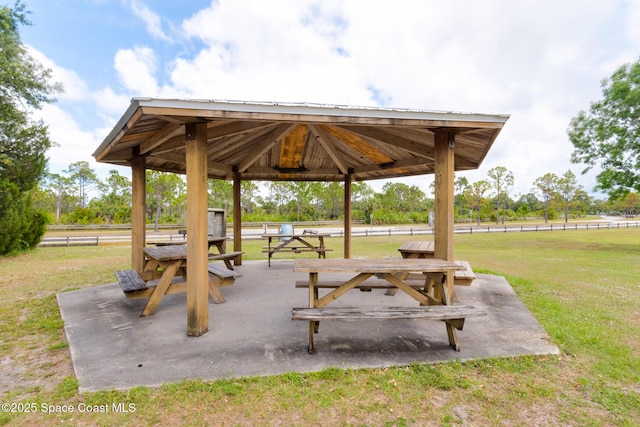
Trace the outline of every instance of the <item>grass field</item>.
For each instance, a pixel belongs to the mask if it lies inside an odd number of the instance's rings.
[[[298,425],[372,425],[393,426],[426,425],[593,426],[610,425],[633,426],[640,420],[640,229],[456,235],[456,258],[468,260],[476,272],[504,275],[561,350],[561,356],[527,357],[380,369],[344,370],[332,369],[310,374],[291,373],[278,376],[209,382],[186,381],[161,387],[79,394],[55,297],[58,292],[114,281],[113,271],[129,266],[130,248],[125,246],[42,248],[18,257],[0,259],[0,386],[2,407],[0,424],[15,425]],[[355,238],[352,245],[352,256],[384,257],[398,255],[397,248],[405,241],[421,237],[400,236]],[[247,259],[264,259],[261,241],[242,242]],[[329,239],[330,256],[341,257],[342,239]],[[129,412],[114,412],[114,405],[122,404]],[[43,409],[61,411],[49,415]]]

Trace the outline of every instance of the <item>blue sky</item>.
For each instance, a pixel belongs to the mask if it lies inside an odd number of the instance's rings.
[[[588,192],[595,186],[594,174],[580,175],[583,166],[569,163],[572,147],[565,133],[570,119],[600,97],[600,82],[622,64],[640,59],[640,0],[580,1],[533,0],[524,2],[458,0],[445,2],[432,0],[328,0],[318,1],[296,0],[182,0],[25,0],[33,26],[21,28],[22,41],[30,47],[33,56],[52,69],[56,80],[62,82],[66,89],[57,102],[36,113],[49,125],[51,135],[60,145],[50,152],[50,171],[60,172],[73,162],[86,159],[103,177],[112,166],[95,163],[91,155],[127,108],[132,97],[147,97],[319,103],[364,106],[378,106],[445,111],[511,114],[509,121],[479,170],[463,173],[471,182],[485,178],[490,167],[503,166],[514,172],[516,183],[513,195],[529,192],[534,180],[550,171],[559,175],[571,168]],[[403,179],[428,191],[432,176]],[[123,168],[118,171],[128,176],[130,170]],[[378,190],[382,183],[369,182]]]

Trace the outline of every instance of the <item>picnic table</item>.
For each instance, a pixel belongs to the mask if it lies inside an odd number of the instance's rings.
[[[147,302],[141,313],[141,318],[154,314],[164,295],[176,293],[187,292],[187,245],[163,245],[165,246],[145,247],[143,251],[146,258],[143,272],[139,274],[133,270],[124,270],[116,271],[116,276],[126,296],[131,299],[142,298],[148,298]],[[232,270],[217,266],[212,263],[208,265],[209,279],[208,293],[215,303],[224,303],[225,300],[218,287],[232,284],[239,274]],[[217,255],[209,252],[208,259],[215,260]]]
[[[308,288],[309,292],[309,308],[294,308],[292,312],[292,320],[309,320],[309,354],[314,352],[313,335],[318,332],[319,320],[332,319],[358,320],[379,319],[425,319],[445,321],[450,347],[459,350],[455,329],[461,330],[466,317],[484,315],[485,313],[471,306],[453,305],[449,293],[445,292],[443,276],[464,268],[457,263],[435,259],[296,259],[294,263],[293,272],[309,272]],[[330,303],[354,288],[362,288],[380,287],[380,279],[390,288],[401,290],[417,301],[420,306],[361,308],[357,307],[335,308],[325,307]],[[355,275],[350,279],[345,281],[318,281],[319,273],[346,273]],[[423,272],[423,283],[418,287],[402,278],[404,273]],[[318,288],[334,288],[330,292],[319,298]]]
[[[435,248],[434,241],[410,241],[404,243],[398,250],[404,259],[411,259],[415,258],[424,259],[434,258]],[[464,261],[453,261],[465,267],[454,272],[454,284],[457,285],[469,286],[476,277],[468,262]],[[387,293],[391,295],[395,294],[395,290],[389,290]]]
[[[410,241],[404,243],[398,250],[401,254],[403,258],[434,258],[435,249],[435,245],[433,241]]]
[[[208,246],[209,250],[214,246],[217,250],[217,254],[214,253],[214,256],[209,257],[210,260],[222,260],[225,264],[227,269],[234,270],[231,260],[242,254],[242,252],[233,252],[227,253],[225,247],[225,243],[228,238],[226,237],[218,237],[208,236]],[[187,239],[183,240],[164,242],[158,242],[154,243],[157,247],[164,246],[186,245]]]
[[[262,239],[268,239],[268,245],[263,247],[262,253],[268,253],[268,265],[270,268],[270,262],[274,253],[283,252],[292,253],[313,252],[317,252],[319,258],[326,258],[326,252],[332,250],[325,247],[324,238],[331,235],[327,233],[304,232],[303,234],[268,234],[262,235]],[[315,239],[319,240],[317,244],[312,243]]]

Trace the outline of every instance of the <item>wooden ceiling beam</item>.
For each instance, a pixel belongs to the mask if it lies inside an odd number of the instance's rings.
[[[150,137],[140,144],[140,153],[144,154],[148,153],[168,140],[181,134],[184,134],[184,126],[179,124],[173,123],[169,123]]]
[[[208,145],[208,155],[220,160],[228,158],[233,153],[238,151],[238,146],[243,146],[248,141],[256,141],[264,135],[274,129],[276,125],[272,124],[262,124],[262,126],[255,127],[251,130],[240,133],[235,133],[228,136],[216,136],[216,138],[210,138]]]
[[[188,122],[193,122],[193,119],[185,120],[185,118],[176,117],[159,114],[154,114],[156,115],[148,115],[148,117],[150,117],[170,123],[183,125]]]
[[[337,139],[345,143],[349,146],[377,164],[389,163],[394,160],[368,143],[361,137],[341,127],[322,125],[320,127],[326,130]]]
[[[225,174],[230,174],[233,172],[233,168],[229,165],[228,165],[218,162],[209,161],[208,163],[207,161],[207,168],[219,171],[225,172]]]
[[[289,132],[293,128],[297,125],[294,123],[285,123],[279,125],[263,136],[250,140],[245,141],[246,146],[251,146],[256,145],[256,147],[246,154],[243,161],[238,166],[238,172],[242,173],[248,169],[252,164],[256,162],[259,157],[274,146],[282,136]]]
[[[330,157],[338,167],[338,168],[342,174],[348,174],[348,167],[344,163],[341,156],[338,154],[336,149],[332,141],[331,135],[327,132],[320,126],[312,125],[308,125],[311,132]]]
[[[132,115],[126,123],[111,140],[108,145],[104,147],[101,152],[96,155],[95,156],[96,161],[100,162],[103,158],[113,150],[115,151],[116,147],[120,141],[136,123],[142,116],[143,112],[141,108],[138,108]]]
[[[158,162],[170,162],[183,165],[186,167],[186,154],[170,153],[163,153],[162,157],[156,157],[152,155],[148,158],[149,163],[154,161]],[[225,172],[225,174],[232,172],[232,166],[223,163],[212,161],[207,161],[207,169],[211,169]]]
[[[410,152],[414,154],[433,159],[434,157],[434,152],[433,148],[429,148],[424,142],[420,142],[389,132],[384,129],[367,126],[339,126],[357,135],[370,138],[374,140],[385,144],[389,144]]]
[[[355,175],[372,172],[379,171],[398,169],[400,169],[418,166],[426,166],[432,169],[435,162],[430,160],[426,161],[422,158],[413,158],[405,160],[389,162],[389,163],[380,164],[363,166],[354,168],[353,174]]]
[[[295,171],[295,175],[311,175],[320,176],[333,175],[340,174],[340,170],[333,168],[322,168],[318,169],[299,169]],[[244,172],[247,174],[265,175],[266,174],[270,175],[273,174],[286,174],[287,172],[279,168],[261,167],[250,167]]]
[[[149,130],[142,132],[130,133],[121,139],[121,143],[136,142],[134,141],[144,140],[154,135],[158,131],[154,130]]]
[[[308,127],[302,124],[298,125],[282,138],[280,146],[280,153],[278,165],[281,168],[301,168],[304,149],[306,145],[308,131]]]
[[[222,137],[229,137],[254,131],[258,129],[273,126],[273,123],[238,121],[229,121],[219,125],[217,121],[212,121],[209,125],[207,135],[209,140]]]
[[[465,157],[460,156],[456,154],[455,157],[455,167],[461,169],[477,169],[479,165],[475,162]]]
[[[154,153],[148,155],[148,164],[154,160],[159,163],[166,162],[171,162],[186,165],[186,160],[185,153],[180,154],[175,152],[162,152],[162,156],[158,156]]]
[[[186,148],[185,141],[183,138],[175,138],[166,142],[157,147],[153,150],[149,151],[148,154],[151,155],[158,156],[164,153],[168,153],[187,149]]]

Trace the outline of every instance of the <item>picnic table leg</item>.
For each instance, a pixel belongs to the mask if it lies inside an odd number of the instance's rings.
[[[434,301],[443,301],[440,295],[441,293],[436,283],[441,283],[444,279],[444,275],[441,273],[426,273],[425,276],[425,283],[424,292],[432,296]]]
[[[326,253],[323,239],[323,235],[318,237],[319,241],[318,252],[318,257],[321,258],[326,258]]]
[[[219,241],[221,242],[215,242],[215,245],[218,250],[219,254],[222,255],[226,253],[224,245],[224,241]],[[223,263],[224,262],[226,267],[230,270],[234,270],[230,259],[223,259]],[[210,248],[211,244],[211,242],[209,246]]]
[[[451,298],[447,288],[449,288],[448,283],[449,281],[453,281],[453,273],[449,272],[443,276],[443,280],[436,280],[435,288],[441,296],[443,305],[451,305]],[[450,346],[456,351],[461,351],[457,340],[457,335],[456,330],[453,324],[447,321],[445,321],[446,328],[448,336]]]
[[[309,323],[309,337],[308,352],[309,354],[313,354],[315,352],[313,339],[314,331],[314,324],[317,322],[311,321]]]
[[[149,298],[142,312],[140,317],[145,317],[154,314],[161,300],[166,293],[171,283],[182,263],[182,259],[172,263],[165,268],[161,277],[155,289]]]
[[[158,261],[151,259],[147,261],[143,269],[143,271],[156,271],[159,267]]]
[[[318,279],[318,273],[310,273],[309,278],[309,307],[312,308],[316,307],[316,302],[318,298],[318,290],[316,286]],[[318,332],[319,325],[319,321],[309,321],[309,340],[308,353],[310,354],[314,353],[313,335]]]
[[[215,276],[209,273],[209,282],[208,286],[209,294],[214,302],[214,303],[219,304],[227,302],[220,291],[219,283],[221,280]]]
[[[391,288],[386,291],[384,295],[393,296],[397,293],[397,288]],[[409,258],[418,258],[417,254],[408,254],[404,252],[402,252],[402,256],[404,259]],[[407,278],[409,274],[408,272],[404,272],[399,274],[398,277],[403,281]]]

